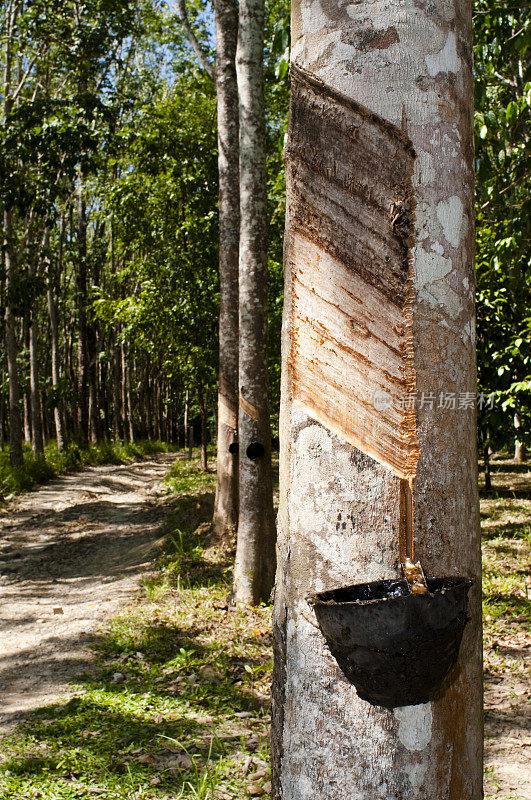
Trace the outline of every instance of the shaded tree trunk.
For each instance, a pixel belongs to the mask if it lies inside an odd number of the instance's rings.
[[[121,411],[121,396],[120,387],[122,386],[121,363],[121,354],[120,347],[116,344],[113,345],[113,359],[112,363],[113,375],[112,396],[113,394],[113,433],[115,441],[124,437],[123,417]]]
[[[238,6],[235,0],[216,0],[216,81],[218,125],[219,217],[219,269],[220,291],[217,453],[217,475],[213,522],[214,530],[221,536],[235,531],[238,520],[238,453],[234,445],[237,440],[238,423],[238,315],[239,203],[239,145],[238,92],[235,62],[238,30]]]
[[[6,353],[9,387],[9,427],[10,461],[13,466],[19,466],[23,464],[22,433],[20,410],[20,387],[17,364],[18,349],[17,345],[13,295],[17,264],[13,236],[13,216],[11,208],[5,207],[3,214],[4,229],[3,233],[6,301],[5,314],[5,331]],[[13,108],[13,101],[11,93],[12,71],[14,60],[14,43],[16,39],[16,23],[20,10],[20,3],[11,3],[6,9],[7,13],[3,29],[5,47],[3,79],[3,122],[6,123]]]
[[[202,471],[209,472],[207,456],[207,415],[204,391],[202,384],[199,384],[197,390],[198,403],[200,412],[201,434],[201,453],[200,458]]]
[[[128,359],[128,348],[122,341],[121,348],[122,384],[122,404],[124,419],[124,428],[126,437],[130,443],[134,442],[134,431],[132,409],[131,387],[130,374],[130,367]]]
[[[20,412],[20,388],[17,364],[17,358],[18,350],[16,336],[16,322],[13,309],[12,294],[14,290],[14,284],[16,267],[12,236],[12,214],[10,210],[4,210],[4,245],[6,276],[6,299],[5,322],[6,353],[9,387],[9,429],[10,461],[13,466],[20,466],[23,462],[21,417]]]
[[[87,230],[86,209],[83,194],[83,183],[80,175],[78,179],[77,193],[78,223],[78,260],[76,281],[78,324],[78,353],[77,408],[78,432],[83,443],[88,445],[89,433],[88,392],[88,373],[89,363],[87,317],[88,294],[87,279]]]
[[[38,458],[43,456],[44,452],[44,447],[42,423],[42,412],[39,382],[39,364],[38,341],[38,323],[36,313],[34,309],[30,314],[29,329],[30,380],[31,417],[32,439],[33,454]]]
[[[60,226],[57,265],[57,273],[53,268],[52,261],[48,259],[47,268],[48,277],[47,294],[47,304],[50,327],[50,338],[52,385],[56,393],[60,384],[59,337],[57,302],[59,280],[62,270],[62,261],[64,226],[64,217],[62,217]],[[54,417],[57,446],[59,452],[63,451],[65,444],[65,431],[62,410],[62,404],[57,397],[54,406]]]
[[[274,613],[273,756],[273,797],[277,800],[407,800],[479,800],[482,796],[481,570],[478,516],[475,403],[462,410],[440,403],[440,394],[475,393],[472,99],[470,7],[450,1],[442,14],[411,0],[401,4],[361,2],[354,15],[316,2],[292,4],[292,58],[316,77],[294,70],[287,162],[288,197],[285,275],[278,566]],[[400,575],[402,529],[400,510],[399,437],[383,456],[383,440],[397,429],[381,430],[357,424],[351,415],[354,407],[374,418],[380,386],[402,386],[404,402],[417,390],[412,423],[419,444],[413,489],[416,554],[428,575],[464,575],[473,579],[467,624],[456,671],[441,697],[428,703],[389,710],[363,702],[341,673],[320,632],[306,597],[315,591]],[[404,361],[390,382],[376,356]],[[392,333],[390,326],[394,313],[403,320]],[[388,411],[405,417],[404,404]]]
[[[522,421],[519,413],[515,411],[514,417],[515,439],[515,445],[514,460],[518,463],[524,463],[527,458],[527,454],[525,445],[521,439]]]
[[[239,32],[237,58],[237,71],[240,106],[240,211],[239,288],[239,513],[233,594],[236,603],[257,603],[268,599],[273,585],[275,566],[275,529],[273,509],[271,465],[271,441],[268,396],[267,351],[267,278],[265,129],[263,83],[263,42],[264,0],[240,0]]]

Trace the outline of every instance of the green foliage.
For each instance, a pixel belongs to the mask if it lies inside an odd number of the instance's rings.
[[[113,255],[121,269],[103,283],[94,304],[97,317],[111,328],[119,328],[123,338],[161,363],[167,376],[179,374],[185,385],[195,387],[199,381],[208,386],[214,386],[217,354],[218,277],[217,272],[217,173],[215,92],[211,81],[204,75],[186,74],[177,79],[171,88],[162,86],[140,106],[120,131],[117,143],[120,155],[112,179],[103,180],[98,187],[102,213],[112,217]]]
[[[531,94],[529,5],[501,7],[493,0],[477,0],[474,14],[477,249],[477,274],[478,366],[480,390],[497,393],[495,409],[479,415],[483,436],[488,428],[492,446],[499,447],[511,442],[512,415],[516,409],[522,418],[524,436],[530,444],[531,422],[531,355],[529,344],[531,337],[531,275],[529,255],[531,248],[531,203],[527,184],[529,180],[529,145]]]

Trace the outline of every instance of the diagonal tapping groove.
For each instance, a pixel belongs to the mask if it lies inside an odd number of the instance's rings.
[[[286,152],[288,220],[287,255],[291,273],[291,350],[289,354],[294,400],[312,417],[391,470],[410,486],[419,457],[414,400],[416,386],[412,326],[414,290],[411,254],[414,214],[412,179],[415,153],[407,133],[329,87],[313,75],[292,64],[292,87],[288,144]]]

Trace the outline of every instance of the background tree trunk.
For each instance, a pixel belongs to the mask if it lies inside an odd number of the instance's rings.
[[[521,440],[522,432],[521,434],[522,422],[520,414],[516,411],[514,415],[515,441],[514,460],[518,463],[523,463],[526,461],[527,455],[525,444]]]
[[[239,516],[234,578],[234,599],[239,603],[256,603],[269,598],[274,579],[275,563],[275,528],[273,510],[271,468],[271,442],[268,395],[267,352],[267,278],[265,128],[263,86],[263,42],[264,0],[241,0],[237,60],[237,71],[240,106],[240,204],[239,301]]]
[[[277,581],[274,618],[275,670],[273,692],[273,798],[285,800],[406,800],[479,800],[482,794],[481,568],[479,538],[475,422],[475,400],[455,409],[439,407],[440,392],[475,398],[472,128],[471,22],[469,6],[451,1],[436,8],[408,0],[401,4],[361,2],[355,12],[294,0],[292,7],[292,58],[324,81],[323,94],[341,93],[358,112],[341,148],[324,133],[304,154],[322,190],[320,210],[333,221],[328,242],[321,214],[314,219],[314,236],[296,237],[300,213],[294,198],[295,166],[288,159],[288,205],[281,427],[281,479]],[[386,261],[380,266],[381,246],[400,237],[401,218],[415,209],[414,243],[405,265],[413,271],[412,338],[417,395],[416,424],[420,454],[414,486],[416,553],[428,575],[464,575],[474,579],[470,600],[471,619],[465,631],[456,678],[438,701],[389,711],[361,701],[330,655],[305,598],[313,591],[399,575],[399,476],[345,440],[345,418],[322,424],[295,398],[297,377],[292,369],[299,333],[293,317],[300,277],[319,294],[316,277],[330,287],[340,273],[346,286],[356,275],[346,264],[349,255],[387,280]],[[409,196],[400,195],[392,181],[378,180],[385,163],[399,165],[398,151],[403,144],[414,159]],[[376,275],[367,275],[366,288],[329,312],[338,325],[367,303]],[[364,341],[379,347],[374,334],[379,312],[377,306],[367,328],[348,328],[356,352]],[[341,180],[361,210],[357,218],[346,219],[344,207],[332,200]],[[352,375],[338,371],[336,390],[350,392]],[[299,121],[307,118],[308,97],[302,92],[296,97]],[[337,116],[323,113],[321,121],[334,134]],[[369,223],[378,206],[384,220],[377,231]],[[351,358],[330,341],[330,358]],[[345,257],[337,254],[338,241],[344,236]],[[369,402],[373,364],[367,363]],[[328,331],[315,332],[318,346]],[[350,158],[357,163],[345,178]],[[388,140],[389,153],[378,146]],[[373,233],[377,249],[369,249]],[[357,141],[369,142],[366,151]]]
[[[41,400],[39,384],[39,364],[38,341],[38,324],[36,310],[35,307],[30,315],[29,328],[30,381],[31,413],[32,443],[34,456],[38,458],[43,456],[44,452],[44,445],[42,423],[42,415]]]
[[[197,393],[198,403],[200,412],[201,434],[201,467],[203,471],[209,472],[207,454],[207,413],[203,385],[198,383]]]
[[[5,322],[6,351],[9,385],[9,427],[10,461],[13,466],[20,466],[23,462],[21,417],[20,412],[20,388],[17,364],[17,356],[18,352],[16,334],[16,325],[11,296],[13,289],[16,268],[12,237],[12,215],[10,210],[4,210],[4,238],[6,277],[6,299]]]
[[[60,226],[57,265],[57,273],[53,268],[51,258],[47,263],[47,275],[48,279],[47,292],[47,302],[50,327],[51,369],[53,388],[57,391],[60,384],[59,337],[57,310],[58,280],[62,270],[62,261],[64,226],[64,216],[62,216]],[[54,416],[57,446],[59,452],[63,451],[65,444],[65,433],[61,402],[56,398],[54,406]]]
[[[216,21],[216,79],[218,126],[219,216],[219,269],[220,291],[217,462],[217,477],[213,521],[214,530],[221,536],[234,531],[238,521],[238,453],[228,450],[237,439],[238,421],[238,290],[239,218],[239,150],[238,93],[235,62],[238,31],[238,7],[235,0],[217,0],[215,5]]]
[[[77,393],[79,434],[83,443],[87,446],[89,435],[88,395],[88,372],[89,364],[87,320],[88,291],[87,282],[87,226],[85,202],[83,196],[83,183],[80,175],[78,182],[78,195],[77,199],[78,209],[78,259],[76,284],[77,294],[78,329],[78,374]]]

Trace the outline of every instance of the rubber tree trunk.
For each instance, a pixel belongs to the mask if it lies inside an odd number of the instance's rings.
[[[86,207],[83,195],[83,183],[80,175],[78,179],[77,194],[78,220],[78,259],[76,281],[78,324],[78,380],[77,384],[78,420],[78,429],[81,440],[86,446],[89,436],[88,389],[88,376],[89,362],[87,316],[88,297],[87,274],[87,230]]]
[[[216,78],[218,129],[219,217],[219,269],[220,291],[217,462],[217,475],[213,522],[214,529],[220,537],[236,530],[238,519],[238,454],[233,445],[237,442],[238,420],[238,267],[239,245],[239,144],[238,93],[235,62],[238,30],[238,7],[235,0],[219,0],[215,3],[216,23]]]
[[[64,217],[61,217],[57,266],[57,273],[53,268],[52,261],[48,258],[47,267],[47,304],[50,327],[50,338],[52,385],[57,392],[60,382],[59,334],[58,322],[57,302],[59,279],[62,269],[62,260],[64,225]],[[57,446],[59,452],[63,451],[65,444],[65,431],[62,410],[63,403],[56,398],[54,409],[54,417]]]
[[[209,471],[207,455],[207,412],[203,386],[199,382],[197,389],[197,396],[200,413],[201,433],[201,453],[200,457],[201,469],[206,472]]]
[[[33,453],[36,458],[41,458],[44,454],[43,422],[41,396],[39,382],[39,336],[37,306],[37,301],[34,301],[33,306],[29,312],[28,329],[30,372],[30,401],[31,413],[32,445]],[[34,277],[38,271],[35,265],[31,264],[28,271],[30,276]],[[46,248],[49,240],[49,230],[45,229],[44,244]]]
[[[29,329],[30,382],[31,413],[32,445],[34,456],[38,458],[42,457],[44,453],[44,448],[41,400],[39,384],[39,364],[38,341],[38,322],[35,307],[30,314]]]
[[[15,277],[16,268],[13,244],[12,215],[11,210],[4,210],[4,237],[6,280],[5,338],[6,342],[6,354],[9,384],[9,429],[10,461],[13,466],[20,466],[23,462],[22,439],[22,428],[20,410],[20,388],[17,364],[17,357],[18,351],[16,335],[16,323],[11,299]]]
[[[112,388],[113,404],[113,435],[115,440],[124,439],[124,427],[121,409],[121,395],[120,388],[122,385],[121,362],[121,354],[120,347],[115,341],[112,350],[112,364],[113,384]]]
[[[515,445],[514,460],[518,463],[525,463],[527,456],[526,448],[523,441],[521,441],[522,433],[522,420],[519,413],[515,411],[514,417],[515,439]]]
[[[124,434],[126,439],[133,444],[134,441],[134,426],[133,421],[132,406],[130,364],[130,353],[129,348],[126,343],[122,342],[121,347],[122,386],[122,403],[124,422]]]
[[[471,9],[467,3],[362,2],[353,7],[294,0],[292,7],[292,59],[323,81],[311,91],[302,79],[293,90],[288,149],[288,207],[285,276],[278,567],[274,614],[273,759],[273,798],[285,800],[479,800],[482,796],[481,569],[479,539],[476,451],[474,306]],[[378,451],[382,442],[370,443],[370,430],[350,426],[352,405],[337,400],[355,394],[361,413],[376,405],[373,380],[377,366],[372,355],[405,330],[389,331],[394,296],[385,253],[404,249],[403,269],[413,275],[414,289],[409,305],[410,338],[398,355],[410,358],[416,381],[415,423],[419,449],[414,488],[416,554],[428,575],[463,575],[474,579],[458,668],[443,696],[429,703],[387,710],[360,700],[330,654],[305,597],[313,591],[399,575],[400,477],[365,451]],[[315,379],[316,390],[302,401],[301,384]],[[357,384],[346,364],[358,363],[361,378]],[[317,198],[312,217],[305,196]],[[293,139],[294,124],[302,134],[303,144]],[[386,297],[385,304],[371,303],[376,293]],[[305,374],[295,368],[306,353]],[[361,308],[367,324],[355,322]]]
[[[256,603],[269,598],[274,579],[275,563],[275,527],[273,513],[271,467],[271,442],[268,395],[267,356],[267,275],[265,129],[263,87],[263,44],[264,0],[241,0],[239,8],[239,32],[237,58],[237,70],[240,110],[240,211],[241,215],[239,261],[239,513],[233,596],[237,603]]]

